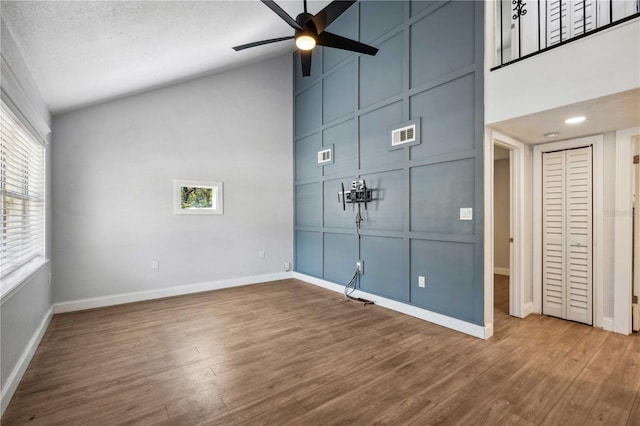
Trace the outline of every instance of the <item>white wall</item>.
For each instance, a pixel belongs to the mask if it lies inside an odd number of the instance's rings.
[[[635,89],[640,86],[640,50],[637,45],[640,38],[640,17],[619,25],[500,69],[493,71],[488,71],[494,65],[493,50],[493,7],[487,7],[487,21],[485,43],[487,70],[485,76],[485,123],[489,124],[529,114],[629,90]]]
[[[509,241],[510,235],[510,172],[509,159],[503,159],[494,161],[494,267],[504,270],[509,270],[510,264],[510,245]]]
[[[291,54],[279,58],[53,117],[53,186],[54,198],[54,302],[62,302],[283,272],[283,262],[292,260],[293,194],[292,189],[292,69]],[[224,216],[174,215],[172,207],[172,182],[173,178],[224,181]],[[151,260],[159,260],[159,270],[151,270]],[[266,259],[258,259],[260,249],[266,252]]]
[[[5,295],[0,302],[0,385],[2,397],[0,403],[0,414],[3,413],[10,400],[38,342],[40,333],[51,316],[52,292],[49,280],[50,264],[47,264],[13,291]],[[2,59],[2,99],[11,103],[13,108],[18,108],[21,117],[28,120],[34,129],[44,135],[51,124],[51,118],[47,106],[43,100],[9,28],[4,21],[0,21],[0,48]],[[51,230],[51,210],[49,204],[46,214],[47,218],[46,225],[47,232]],[[47,257],[51,257],[51,240],[49,232],[47,236]],[[50,179],[47,183],[47,198],[51,200]],[[50,163],[51,148],[47,147],[47,168]]]

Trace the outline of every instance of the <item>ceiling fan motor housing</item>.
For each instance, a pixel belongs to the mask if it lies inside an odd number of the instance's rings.
[[[315,40],[317,37],[317,30],[312,20],[313,15],[306,13],[301,13],[296,17],[296,21],[303,29],[295,29],[295,37],[298,38],[299,36],[306,35],[311,37]]]

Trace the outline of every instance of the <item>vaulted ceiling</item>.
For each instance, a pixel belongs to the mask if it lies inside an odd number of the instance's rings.
[[[231,50],[233,46],[264,39],[293,35],[291,28],[258,0],[228,1],[214,0],[202,1],[2,1],[1,5],[2,17],[12,33],[52,113],[56,114],[126,95],[140,92],[175,82],[218,72],[252,62],[293,52],[294,44],[292,40],[237,52]],[[302,12],[303,6],[301,1],[277,1],[279,5],[293,17]],[[310,0],[308,6],[311,14],[321,10],[330,1]]]

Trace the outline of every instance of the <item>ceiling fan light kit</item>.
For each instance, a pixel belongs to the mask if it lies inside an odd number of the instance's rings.
[[[312,50],[316,45],[316,41],[314,37],[310,35],[306,34],[302,34],[298,35],[295,40],[295,43],[298,49],[303,50]]]
[[[295,20],[272,0],[260,0],[295,30],[295,35],[259,41],[234,47],[233,49],[237,51],[249,48],[295,38],[295,42],[300,54],[302,69],[302,74],[305,78],[311,74],[311,57],[313,48],[317,45],[351,51],[374,56],[378,52],[377,48],[324,31],[327,27],[347,10],[357,0],[342,1],[338,0],[332,2],[315,15],[307,14],[307,1],[303,0],[304,12],[298,15]]]

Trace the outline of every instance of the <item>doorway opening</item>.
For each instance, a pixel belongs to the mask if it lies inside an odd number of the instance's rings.
[[[486,339],[500,330],[494,329],[494,323],[510,316],[522,318],[533,312],[531,300],[531,275],[529,262],[531,237],[530,232],[531,214],[530,195],[530,148],[521,142],[494,130],[487,129],[485,141],[484,160],[485,219],[484,274],[484,310]],[[496,261],[496,254],[494,250],[496,236],[500,247],[495,249],[501,257]],[[494,169],[497,163],[497,173],[494,177]],[[503,196],[505,189],[509,197]],[[495,190],[500,192],[496,199]],[[496,217],[496,208],[500,210]],[[493,159],[496,152],[497,158]]]
[[[511,179],[510,154],[511,150],[494,143],[493,180],[493,234],[494,248],[493,252],[494,300],[494,321],[499,321],[501,316],[510,315],[510,290],[511,240]]]

